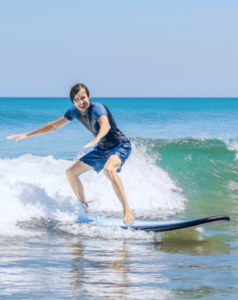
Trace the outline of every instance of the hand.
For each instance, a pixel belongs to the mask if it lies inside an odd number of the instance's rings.
[[[20,134],[16,135],[8,136],[7,139],[16,139],[17,143],[19,141],[27,138],[27,134]]]
[[[100,140],[100,139],[96,137],[95,139],[83,147],[83,149],[88,149],[86,148],[92,147],[97,144]]]

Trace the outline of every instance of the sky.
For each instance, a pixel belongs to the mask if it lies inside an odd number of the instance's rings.
[[[232,0],[83,0],[0,0],[0,97],[68,97],[70,89],[75,83],[83,83],[88,86],[92,97],[238,97],[238,0]]]

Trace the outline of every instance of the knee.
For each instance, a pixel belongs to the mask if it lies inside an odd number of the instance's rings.
[[[105,165],[103,169],[105,174],[109,180],[114,181],[114,177],[115,171],[110,168],[111,167],[106,166]]]
[[[75,175],[73,173],[70,169],[70,168],[66,170],[66,175],[68,179],[69,180],[74,179]]]

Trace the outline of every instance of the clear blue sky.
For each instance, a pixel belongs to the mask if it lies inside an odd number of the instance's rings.
[[[238,97],[238,0],[232,0],[130,0],[0,0],[0,97],[67,97],[71,86],[80,81],[88,86],[93,97]]]

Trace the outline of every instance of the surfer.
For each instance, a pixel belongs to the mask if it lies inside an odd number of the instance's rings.
[[[122,166],[131,153],[131,145],[129,139],[119,130],[111,113],[106,106],[98,102],[91,101],[88,88],[82,84],[76,84],[71,88],[70,95],[71,102],[75,105],[68,109],[64,116],[57,120],[49,123],[34,131],[27,133],[9,136],[7,138],[19,141],[31,136],[39,135],[49,133],[54,131],[65,125],[76,118],[80,122],[96,137],[89,143],[82,148],[86,149],[95,146],[94,150],[93,150],[82,157],[67,170],[66,173],[68,180],[76,196],[80,202],[84,203],[85,209],[88,205],[85,198],[83,186],[79,178],[80,175],[92,169],[99,173],[103,169],[105,174],[112,184],[114,190],[123,207],[124,213],[124,222],[132,222],[134,219],[129,206],[121,179],[120,178],[117,173],[120,172]]]

